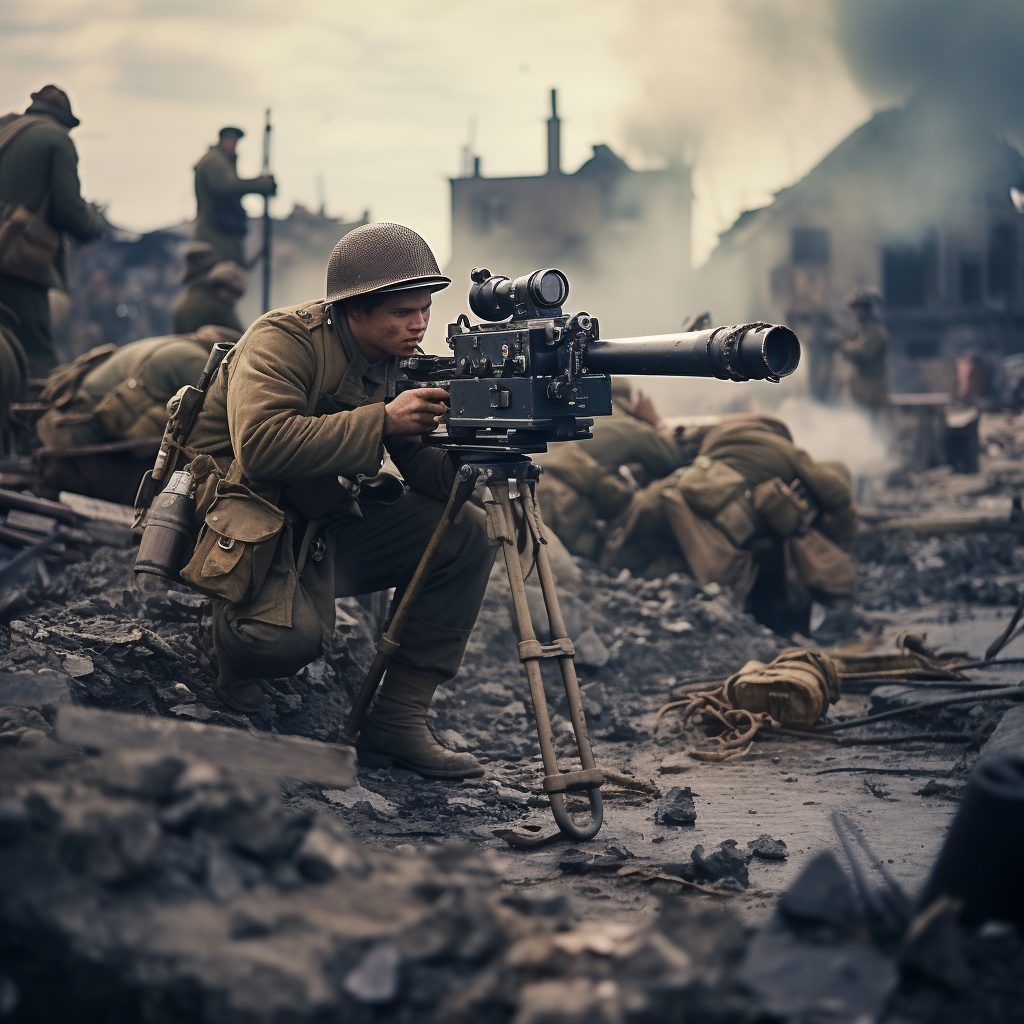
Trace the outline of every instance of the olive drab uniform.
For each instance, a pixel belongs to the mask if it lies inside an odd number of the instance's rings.
[[[243,196],[249,194],[272,194],[274,186],[259,178],[241,179],[236,172],[236,156],[228,153],[219,145],[213,145],[195,166],[195,189],[197,201],[197,217],[193,230],[193,238],[198,241],[205,241],[214,247],[220,259],[245,266],[244,243],[248,228],[247,216],[241,202]]]
[[[597,557],[602,541],[600,522],[614,519],[628,506],[634,489],[620,470],[623,465],[646,483],[667,476],[680,465],[681,457],[676,445],[651,425],[633,416],[619,398],[614,397],[612,416],[597,418],[592,429],[593,439],[560,444],[535,460],[544,470],[537,488],[537,496],[545,522],[558,536],[572,554],[593,559]]]
[[[850,382],[851,396],[857,404],[872,410],[882,409],[889,402],[889,385],[888,362],[889,336],[884,323],[874,316],[861,325],[855,337],[842,344],[840,351],[844,358],[852,364],[854,372]]]
[[[856,570],[846,551],[857,535],[858,522],[849,479],[839,468],[817,462],[794,445],[785,425],[768,417],[737,416],[709,430],[693,463],[641,491],[604,549],[601,562],[642,572],[669,544],[681,555],[685,566],[701,584],[716,583],[729,586],[739,603],[745,601],[774,554],[778,556],[793,585],[799,584],[816,594],[848,598],[856,588]]]
[[[105,224],[99,211],[82,199],[77,168],[77,151],[68,131],[80,122],[73,116],[66,95],[50,86],[38,92],[24,115],[8,115],[0,119],[0,227],[20,210],[37,215],[55,232],[65,232],[85,242],[99,236]],[[28,376],[43,378],[57,365],[50,325],[48,288],[63,287],[60,249],[53,262],[41,272],[7,265],[0,274],[0,303],[9,310],[4,325],[17,336],[28,362]]]
[[[51,374],[40,398],[51,406],[35,425],[42,446],[37,456],[44,473],[44,482],[52,491],[69,490],[124,504],[131,504],[143,473],[152,463],[154,444],[134,451],[123,443],[152,439],[154,443],[162,436],[168,415],[167,402],[183,386],[196,383],[204,368],[214,343],[232,338],[232,333],[209,328],[184,336],[173,335],[139,340],[117,349],[112,345],[101,346]]]
[[[206,280],[201,280],[190,285],[187,289],[175,302],[172,309],[172,327],[175,333],[184,334],[196,330],[203,325],[210,324],[228,327],[241,333],[244,329],[234,303],[225,301],[217,295],[216,285]]]
[[[335,631],[335,597],[398,587],[400,593],[409,580],[454,484],[455,468],[445,451],[403,438],[384,436],[384,379],[381,366],[362,366],[344,312],[321,301],[274,311],[261,317],[228,355],[209,390],[203,411],[190,439],[193,475],[201,479],[196,520],[199,530],[194,556],[181,574],[184,581],[214,596],[213,644],[222,676],[271,678],[290,675],[317,658]],[[388,674],[414,672],[442,682],[455,675],[481,602],[495,552],[480,509],[467,504],[455,520],[432,565],[430,576],[415,604]],[[386,448],[412,492],[404,493],[396,480],[388,504],[352,496],[356,480],[379,474]]]
[[[0,303],[0,418],[4,417],[7,406],[23,397],[28,378],[28,360],[17,334],[18,317],[10,308]]]

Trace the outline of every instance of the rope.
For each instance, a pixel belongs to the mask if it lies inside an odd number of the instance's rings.
[[[681,711],[681,722],[685,723],[697,714],[717,720],[725,727],[724,731],[713,739],[714,746],[710,749],[686,748],[687,755],[699,761],[716,762],[745,755],[751,748],[755,735],[764,727],[778,728],[778,724],[768,713],[756,713],[740,708],[734,708],[725,696],[725,684],[715,690],[696,693],[684,699],[668,703],[657,712],[654,725],[656,730],[666,713],[675,710]]]

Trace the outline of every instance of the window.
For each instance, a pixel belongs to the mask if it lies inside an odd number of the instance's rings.
[[[934,359],[940,356],[940,346],[938,338],[926,338],[918,337],[909,339],[906,344],[906,356],[911,359]]]
[[[982,303],[982,267],[980,261],[976,259],[964,259],[960,265],[960,302],[966,306],[976,306]]]
[[[883,280],[886,303],[891,308],[920,308],[925,306],[934,291],[934,282],[936,277],[937,247],[933,238],[916,245],[894,245],[883,248]]]
[[[989,236],[988,267],[988,293],[991,298],[1012,298],[1016,291],[1017,261],[1017,242],[1015,225],[1001,224],[992,226]]]
[[[473,204],[472,211],[474,224],[479,234],[488,234],[493,226],[507,223],[507,209],[505,201],[501,197],[494,195],[480,197]]]
[[[829,233],[826,229],[808,228],[800,228],[792,230],[792,263],[798,265],[824,265],[830,262],[830,244]]]

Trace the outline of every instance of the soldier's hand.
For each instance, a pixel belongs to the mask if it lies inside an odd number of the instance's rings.
[[[277,189],[276,181],[272,175],[262,175],[259,179],[261,193],[272,196],[276,195]]]
[[[651,398],[642,392],[638,392],[637,396],[633,401],[631,409],[633,415],[637,418],[655,427],[659,427],[662,421]]]
[[[385,436],[395,435],[412,436],[433,432],[449,413],[449,396],[445,389],[437,387],[414,388],[401,393],[385,406],[385,419],[383,432]]]

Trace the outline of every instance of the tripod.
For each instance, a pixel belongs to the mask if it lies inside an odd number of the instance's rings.
[[[362,720],[396,650],[411,608],[429,572],[430,564],[448,528],[481,477],[486,481],[491,497],[485,504],[490,534],[501,543],[516,616],[520,640],[518,650],[528,678],[545,775],[542,786],[549,797],[555,822],[565,835],[580,842],[595,837],[604,819],[600,788],[604,780],[592,753],[574,662],[574,647],[565,629],[547,551],[547,537],[534,490],[541,470],[526,455],[515,452],[453,448],[461,461],[447,505],[389,625],[378,642],[376,656],[358,694],[342,738],[352,744],[357,739]],[[565,691],[581,769],[564,772],[558,768],[540,665],[541,658],[557,659]],[[535,561],[550,629],[551,643],[543,644],[537,639],[529,609],[519,543],[521,531],[527,531],[535,552]],[[566,805],[567,794],[586,792],[590,806],[589,820],[580,825]]]

